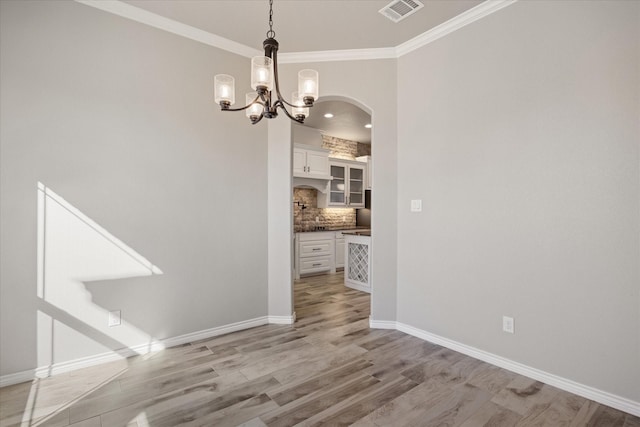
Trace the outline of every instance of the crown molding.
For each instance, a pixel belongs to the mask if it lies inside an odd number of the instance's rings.
[[[485,0],[484,2],[425,32],[397,46],[396,50],[397,58],[428,44],[457,30],[476,21],[516,2],[518,0]]]
[[[321,62],[339,61],[360,60],[389,59],[393,59],[397,58],[396,47],[390,47],[388,48],[354,49],[344,50],[316,51],[305,52],[279,53],[278,58],[278,63],[298,63]]]
[[[395,47],[379,48],[280,53],[277,60],[284,64],[339,61],[386,59],[395,59],[426,45],[480,19],[516,2],[518,0],[485,0],[484,2],[429,30]],[[117,0],[74,0],[77,2],[89,6],[196,41],[248,58],[263,55],[262,51],[250,47],[165,17],[153,13]]]
[[[89,6],[144,24],[211,46],[249,58],[256,56],[264,55],[262,51],[247,46],[171,19],[152,13],[140,8],[115,0],[74,0],[77,2]]]

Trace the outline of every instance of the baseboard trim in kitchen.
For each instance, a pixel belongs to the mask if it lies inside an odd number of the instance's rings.
[[[188,343],[271,323],[279,323],[271,320],[273,316],[264,316],[247,320],[169,338],[158,340],[153,340],[152,342],[72,360],[53,364],[51,365],[0,376],[0,387],[3,387],[55,375],[126,358]],[[283,318],[295,319],[295,316],[279,316]]]
[[[508,370],[531,378],[597,402],[640,417],[640,403],[593,387],[589,386],[540,370],[491,353],[399,322],[387,321],[375,321],[370,318],[370,327],[381,329],[395,329],[424,340],[450,349]]]

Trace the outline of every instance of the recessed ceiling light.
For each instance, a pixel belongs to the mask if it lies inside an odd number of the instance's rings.
[[[368,123],[370,124],[365,124],[364,127],[368,129],[371,129],[372,128],[372,124]]]
[[[335,116],[331,113],[327,113],[323,115],[325,116],[323,117],[328,118],[332,118]]]

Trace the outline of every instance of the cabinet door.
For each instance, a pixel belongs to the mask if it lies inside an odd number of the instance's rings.
[[[336,239],[335,248],[335,264],[336,268],[344,268],[345,266],[345,240],[346,239],[342,238],[340,239]]]
[[[356,208],[365,206],[365,196],[364,192],[365,186],[365,168],[361,166],[349,166],[348,177],[348,206]]]
[[[328,204],[331,206],[346,206],[346,186],[348,185],[347,178],[347,166],[332,164],[330,168],[331,175],[333,178],[330,185],[330,192]]]
[[[317,153],[312,151],[308,151],[306,160],[308,176],[313,177],[319,176],[324,177],[329,176],[329,161],[328,157],[326,153]]]
[[[294,147],[293,152],[293,176],[301,176],[306,175],[306,157],[307,153],[306,150],[299,149]]]

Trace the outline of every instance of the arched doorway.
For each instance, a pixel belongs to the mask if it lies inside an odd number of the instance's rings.
[[[294,176],[292,193],[294,238],[294,251],[292,291],[295,309],[299,319],[302,301],[310,294],[313,305],[324,303],[313,298],[312,292],[332,289],[341,284],[349,288],[371,293],[373,282],[370,265],[370,257],[362,254],[371,251],[371,222],[372,212],[370,204],[372,189],[370,169],[373,157],[372,147],[373,133],[372,110],[359,101],[342,96],[322,96],[316,103],[304,125],[293,125],[292,140],[294,147],[294,161],[297,147],[316,148],[327,153],[329,157],[329,171],[333,179],[327,183],[311,179],[297,180]],[[355,265],[350,255],[350,248],[356,248],[359,264]],[[296,286],[308,288],[296,293]],[[367,311],[371,311],[369,301]]]

